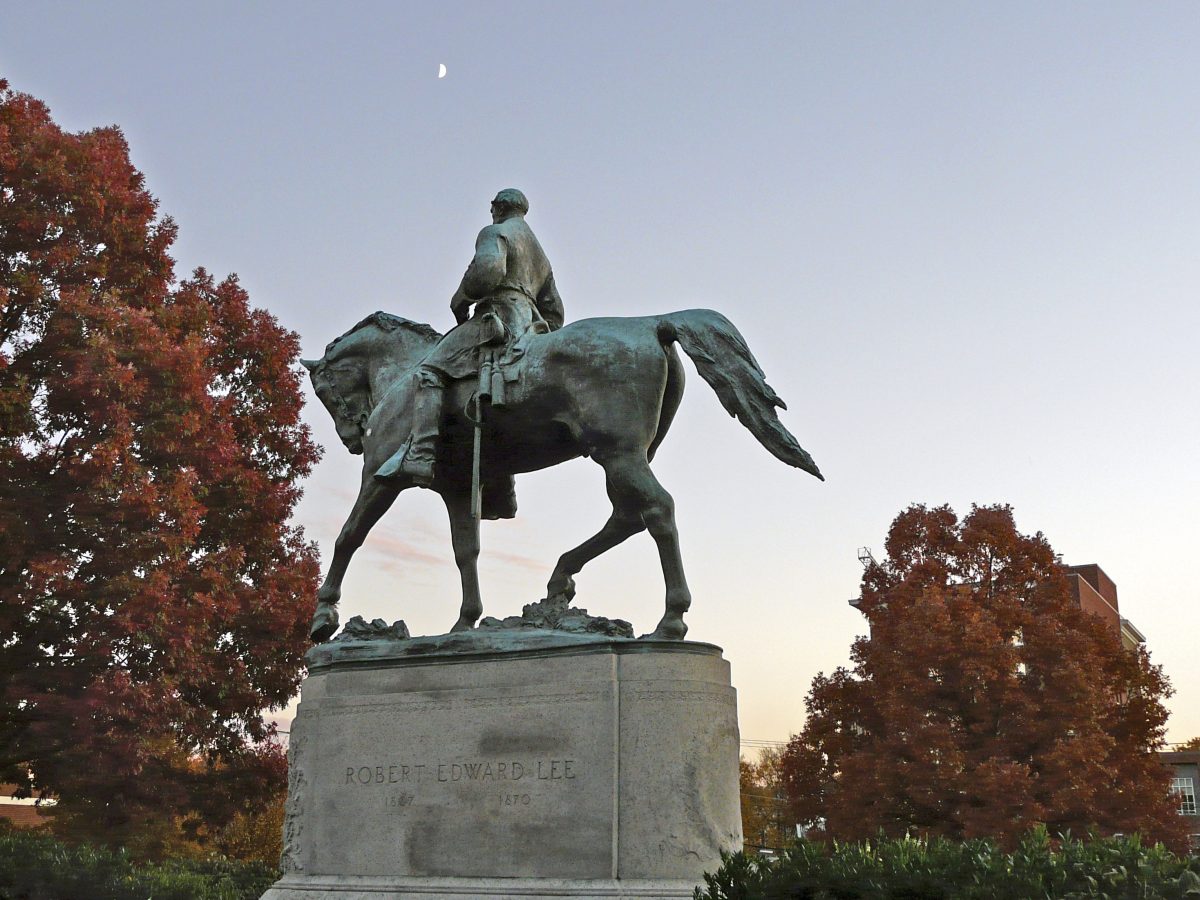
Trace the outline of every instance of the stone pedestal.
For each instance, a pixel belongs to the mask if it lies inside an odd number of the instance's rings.
[[[709,644],[626,640],[528,630],[499,637],[459,635],[405,641],[326,644],[311,651],[302,700],[291,734],[290,776],[282,876],[263,900],[418,898],[690,898],[703,873],[719,867],[721,850],[741,849],[736,699],[720,649]]]

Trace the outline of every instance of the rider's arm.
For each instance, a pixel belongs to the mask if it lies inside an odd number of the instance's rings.
[[[461,284],[449,303],[457,324],[462,324],[468,320],[470,316],[470,307],[473,302],[465,292]]]
[[[562,327],[565,316],[563,303],[558,293],[554,280],[553,273],[551,273],[539,293],[536,304],[539,311],[552,331]]]
[[[507,266],[507,242],[492,226],[481,231],[476,243],[475,255],[463,278],[459,291],[471,300],[478,300],[490,295],[505,277]]]

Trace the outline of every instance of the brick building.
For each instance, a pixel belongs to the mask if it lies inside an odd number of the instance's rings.
[[[17,789],[17,785],[9,784],[0,784],[0,819],[5,820],[18,827],[34,827],[47,823],[47,818],[40,807],[28,800],[16,800],[13,795]]]
[[[1082,609],[1098,616],[1105,621],[1120,638],[1125,649],[1132,650],[1146,642],[1144,635],[1128,620],[1120,615],[1116,585],[1096,563],[1064,567],[1071,596]],[[875,561],[870,549],[864,547],[859,550],[859,559],[865,566]],[[855,608],[859,608],[861,598],[852,598],[848,603]]]
[[[1099,616],[1119,633],[1124,647],[1130,651],[1145,642],[1145,637],[1126,619],[1120,616],[1116,586],[1097,564],[1066,567],[1071,591],[1077,603],[1085,610]],[[1196,790],[1200,782],[1200,750],[1161,751],[1158,758],[1172,771],[1172,788],[1178,800],[1178,812],[1187,818],[1190,841],[1193,852],[1200,851],[1200,815],[1197,807]]]
[[[1197,808],[1196,789],[1200,781],[1200,750],[1177,750],[1159,752],[1159,758],[1172,772],[1172,788],[1179,802],[1178,812],[1188,819],[1190,840],[1193,852],[1200,851],[1200,815]]]
[[[1083,610],[1099,616],[1119,635],[1126,649],[1131,650],[1146,642],[1143,634],[1126,619],[1120,615],[1116,585],[1096,563],[1065,567],[1071,593],[1076,602]]]

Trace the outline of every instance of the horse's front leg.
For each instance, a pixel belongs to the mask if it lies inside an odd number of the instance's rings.
[[[450,632],[473,629],[483,611],[479,584],[477,563],[480,549],[479,521],[472,515],[469,491],[448,491],[443,497],[449,515],[454,555],[462,583],[462,601],[459,617]]]
[[[361,546],[370,530],[391,505],[399,492],[399,487],[379,481],[365,468],[364,477],[353,508],[336,541],[334,554],[327,574],[317,594],[317,605],[310,631],[312,639],[316,644],[328,640],[337,629],[339,619],[336,607],[340,598],[342,581],[353,554]]]

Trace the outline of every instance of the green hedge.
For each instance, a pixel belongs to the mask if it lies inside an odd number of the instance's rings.
[[[1052,842],[1044,828],[1028,833],[1015,851],[1008,854],[986,839],[954,843],[946,840],[886,839],[852,844],[799,842],[774,859],[739,854],[727,857],[717,873],[705,876],[705,888],[696,888],[695,900],[847,900],[864,897],[873,900],[1042,900],[1078,900],[1200,898],[1200,858],[1179,858],[1161,846],[1143,847],[1138,837],[1076,840],[1067,835]]]
[[[135,865],[124,853],[84,845],[74,846],[63,843],[44,833],[0,827],[0,900],[257,900],[278,877],[277,872],[259,863],[246,863],[223,859],[173,860],[158,864]]]

